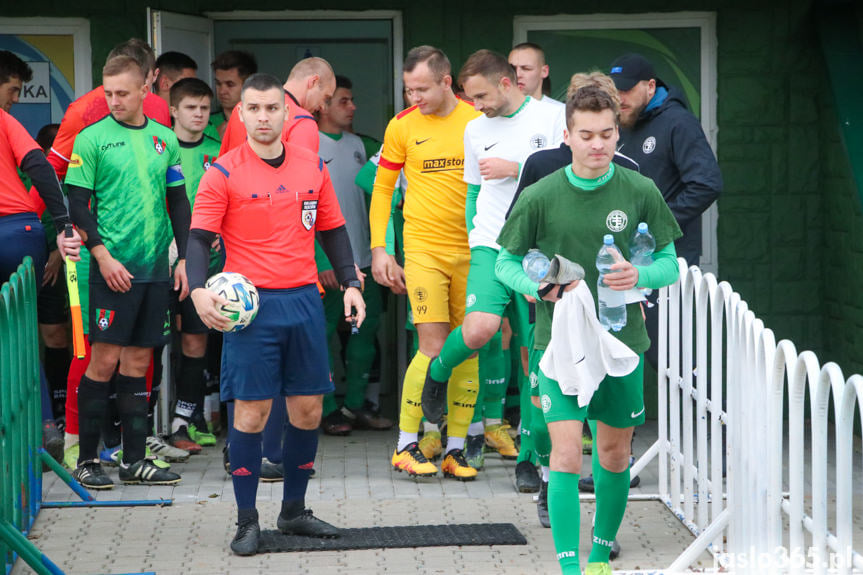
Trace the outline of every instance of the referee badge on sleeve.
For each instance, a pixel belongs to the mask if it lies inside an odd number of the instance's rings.
[[[316,216],[318,200],[303,200],[301,216],[302,223],[306,230],[311,230],[314,225],[316,220]]]

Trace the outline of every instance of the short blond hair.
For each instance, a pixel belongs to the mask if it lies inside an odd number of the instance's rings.
[[[567,99],[571,98],[573,94],[583,87],[590,86],[594,86],[608,93],[619,109],[621,103],[619,95],[613,80],[607,75],[599,71],[593,71],[588,73],[576,73],[571,77],[570,84],[567,90]]]
[[[145,79],[145,73],[136,59],[130,56],[120,55],[108,59],[103,69],[102,73],[103,77],[111,77],[120,75],[124,73],[129,72],[139,77],[143,83]]]

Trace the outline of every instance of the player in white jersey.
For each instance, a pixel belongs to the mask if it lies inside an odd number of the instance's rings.
[[[549,76],[549,66],[546,62],[544,51],[539,45],[529,42],[524,42],[513,47],[509,55],[508,60],[515,70],[519,89],[525,94],[539,101],[559,108],[561,113],[565,115],[565,104],[561,102],[543,94],[543,81]]]
[[[347,341],[344,357],[347,389],[343,405],[339,406],[333,393],[324,396],[322,427],[325,433],[333,435],[346,435],[354,428],[383,430],[391,428],[393,424],[365,403],[365,396],[370,370],[375,358],[375,343],[382,301],[380,286],[374,282],[370,272],[371,262],[369,220],[365,193],[355,182],[357,175],[366,163],[365,148],[360,137],[348,131],[353,121],[356,107],[353,101],[352,82],[344,76],[336,76],[336,88],[331,99],[318,113],[319,141],[319,155],[327,167],[344,217],[355,264],[365,273],[364,298],[372,310],[361,330],[357,330]],[[327,340],[330,340],[344,317],[341,287],[329,262],[320,247],[316,245],[316,258],[320,283],[325,287],[324,306],[327,323]],[[331,369],[335,358],[330,349]]]
[[[467,284],[466,314],[464,324],[451,332],[439,356],[431,362],[426,385],[444,385],[453,367],[480,350],[480,394],[468,437],[467,453],[480,463],[483,441],[506,458],[515,459],[518,453],[502,419],[503,401],[506,389],[500,331],[502,314],[511,300],[516,307],[514,328],[523,334],[527,329],[527,302],[523,297],[512,298],[512,291],[496,279],[494,267],[499,250],[496,240],[515,192],[522,163],[535,151],[557,147],[563,138],[565,124],[563,111],[524,95],[518,88],[514,70],[502,55],[486,50],[481,50],[470,56],[460,73],[459,82],[476,107],[483,115],[469,122],[464,133],[465,153],[464,179],[468,184],[466,215],[471,253],[471,261]]]

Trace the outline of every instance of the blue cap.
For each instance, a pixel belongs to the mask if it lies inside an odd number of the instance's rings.
[[[614,244],[614,238],[612,234],[605,234],[603,240],[604,245],[610,245]]]
[[[648,226],[646,222],[642,222],[638,224],[637,231],[640,233],[647,233],[648,229]]]

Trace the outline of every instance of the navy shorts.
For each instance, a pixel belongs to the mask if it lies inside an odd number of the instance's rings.
[[[35,213],[27,212],[0,217],[0,274],[0,285],[8,280],[22,262],[24,257],[29,255],[33,260],[36,279],[36,290],[40,290],[48,253],[45,237],[44,228]]]
[[[238,332],[223,334],[221,378],[221,397],[222,401],[272,399],[279,396],[322,395],[334,391],[334,386],[329,374],[328,349],[326,338],[326,323],[321,298],[314,284],[290,289],[259,289],[260,307],[255,320],[246,328]]]

